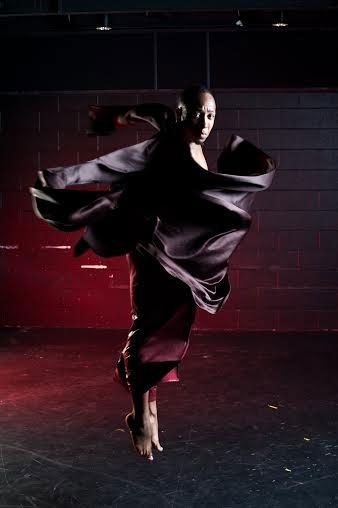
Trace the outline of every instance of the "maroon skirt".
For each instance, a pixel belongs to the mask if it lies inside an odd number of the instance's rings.
[[[196,310],[196,305],[189,287],[183,282],[169,274],[156,259],[146,252],[136,249],[127,255],[130,273],[130,291],[133,323],[130,329],[125,347],[120,354],[114,373],[114,380],[121,383],[129,392],[134,385],[142,394],[150,389],[149,400],[156,400],[156,385],[161,382],[179,382],[178,365],[185,355],[189,345],[189,337]]]

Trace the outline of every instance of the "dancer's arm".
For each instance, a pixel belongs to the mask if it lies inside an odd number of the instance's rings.
[[[96,135],[106,135],[110,134],[119,128],[127,127],[139,123],[147,123],[153,127],[158,131],[164,132],[173,126],[176,122],[176,116],[174,110],[167,106],[160,103],[143,103],[145,104],[115,106],[101,105],[90,105],[89,108],[90,129],[87,130],[87,134],[91,136]]]
[[[156,139],[152,138],[146,142],[124,148],[83,163],[62,167],[51,168],[38,172],[38,177],[43,187],[49,186],[58,190],[74,184],[97,183],[107,183],[112,184],[121,180],[122,174],[142,170],[145,165],[152,150],[156,145]],[[173,126],[176,120],[174,111],[167,106],[158,103],[148,103],[132,106],[103,106],[93,105],[89,106],[89,116],[91,120],[91,130],[86,132],[90,135],[102,135],[111,133],[117,128],[126,126],[141,122],[150,124],[157,130],[162,132]]]

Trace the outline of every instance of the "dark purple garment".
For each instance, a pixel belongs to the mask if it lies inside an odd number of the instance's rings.
[[[86,226],[83,237],[95,253],[103,257],[125,254],[136,248],[149,253],[159,261],[166,271],[188,285],[198,306],[211,313],[217,312],[229,296],[230,286],[227,275],[229,258],[250,227],[251,217],[249,212],[255,193],[269,187],[275,172],[275,162],[258,148],[246,141],[236,136],[231,137],[219,158],[217,173],[206,171],[193,160],[188,147],[181,142],[174,127],[169,133],[159,133],[147,141],[118,150],[90,161],[72,166],[47,169],[42,172],[46,181],[52,188],[35,186],[30,188],[36,214],[57,228],[64,230],[74,230]],[[111,191],[81,191],[65,189],[68,185],[87,183],[91,182],[106,182],[110,184]]]
[[[196,305],[211,313],[216,313],[228,298],[230,290],[228,275],[229,258],[250,227],[251,217],[249,212],[255,193],[269,187],[275,172],[275,162],[268,155],[248,141],[233,134],[227,141],[218,161],[217,172],[207,171],[193,160],[188,146],[181,141],[180,124],[173,124],[173,117],[164,106],[140,105],[133,108],[121,108],[125,113],[122,120],[133,118],[146,121],[157,127],[160,132],[144,142],[118,150],[84,163],[43,170],[31,190],[34,212],[54,227],[65,231],[81,229],[85,225],[85,231],[74,251],[76,256],[87,244],[97,255],[105,257],[128,254],[131,279],[131,299],[135,318],[126,345],[119,358],[115,378],[128,389],[133,383],[143,392],[151,388],[150,395],[154,401],[156,384],[161,381],[178,381],[177,366],[186,353]],[[68,185],[105,182],[110,184],[110,191],[86,191],[65,189]],[[102,108],[105,125],[99,129],[108,133],[110,120],[115,126],[121,107],[115,115],[113,106],[107,111]],[[43,178],[48,186],[42,186]]]

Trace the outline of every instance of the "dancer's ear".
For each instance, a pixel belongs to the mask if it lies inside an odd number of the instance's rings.
[[[178,123],[179,122],[184,121],[186,118],[187,110],[186,112],[186,108],[182,103],[180,106],[176,108],[176,114]]]

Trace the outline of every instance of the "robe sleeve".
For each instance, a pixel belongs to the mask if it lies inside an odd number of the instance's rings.
[[[217,161],[217,172],[221,173],[252,176],[255,176],[264,174],[274,170],[277,165],[276,161],[252,143],[236,135],[232,134],[226,142],[224,148]]]
[[[43,180],[47,183],[47,187],[51,187],[54,189],[63,189],[69,185],[93,183],[109,183],[112,187],[116,184],[120,183],[129,174],[143,170],[151,154],[157,143],[156,137],[139,144],[120,149],[92,160],[83,163],[61,167],[50,168],[38,172],[38,176],[43,186]]]
[[[33,202],[33,209],[38,217],[45,220],[59,229],[63,229],[62,222],[66,229],[77,229],[92,220],[98,218],[110,208],[116,208],[117,201],[129,185],[137,179],[137,175],[144,169],[151,154],[157,145],[158,141],[156,137],[144,142],[112,152],[93,160],[78,164],[61,167],[51,168],[38,172],[38,177],[30,191]],[[110,183],[110,191],[83,191],[65,189],[68,185],[91,183],[103,183]]]

